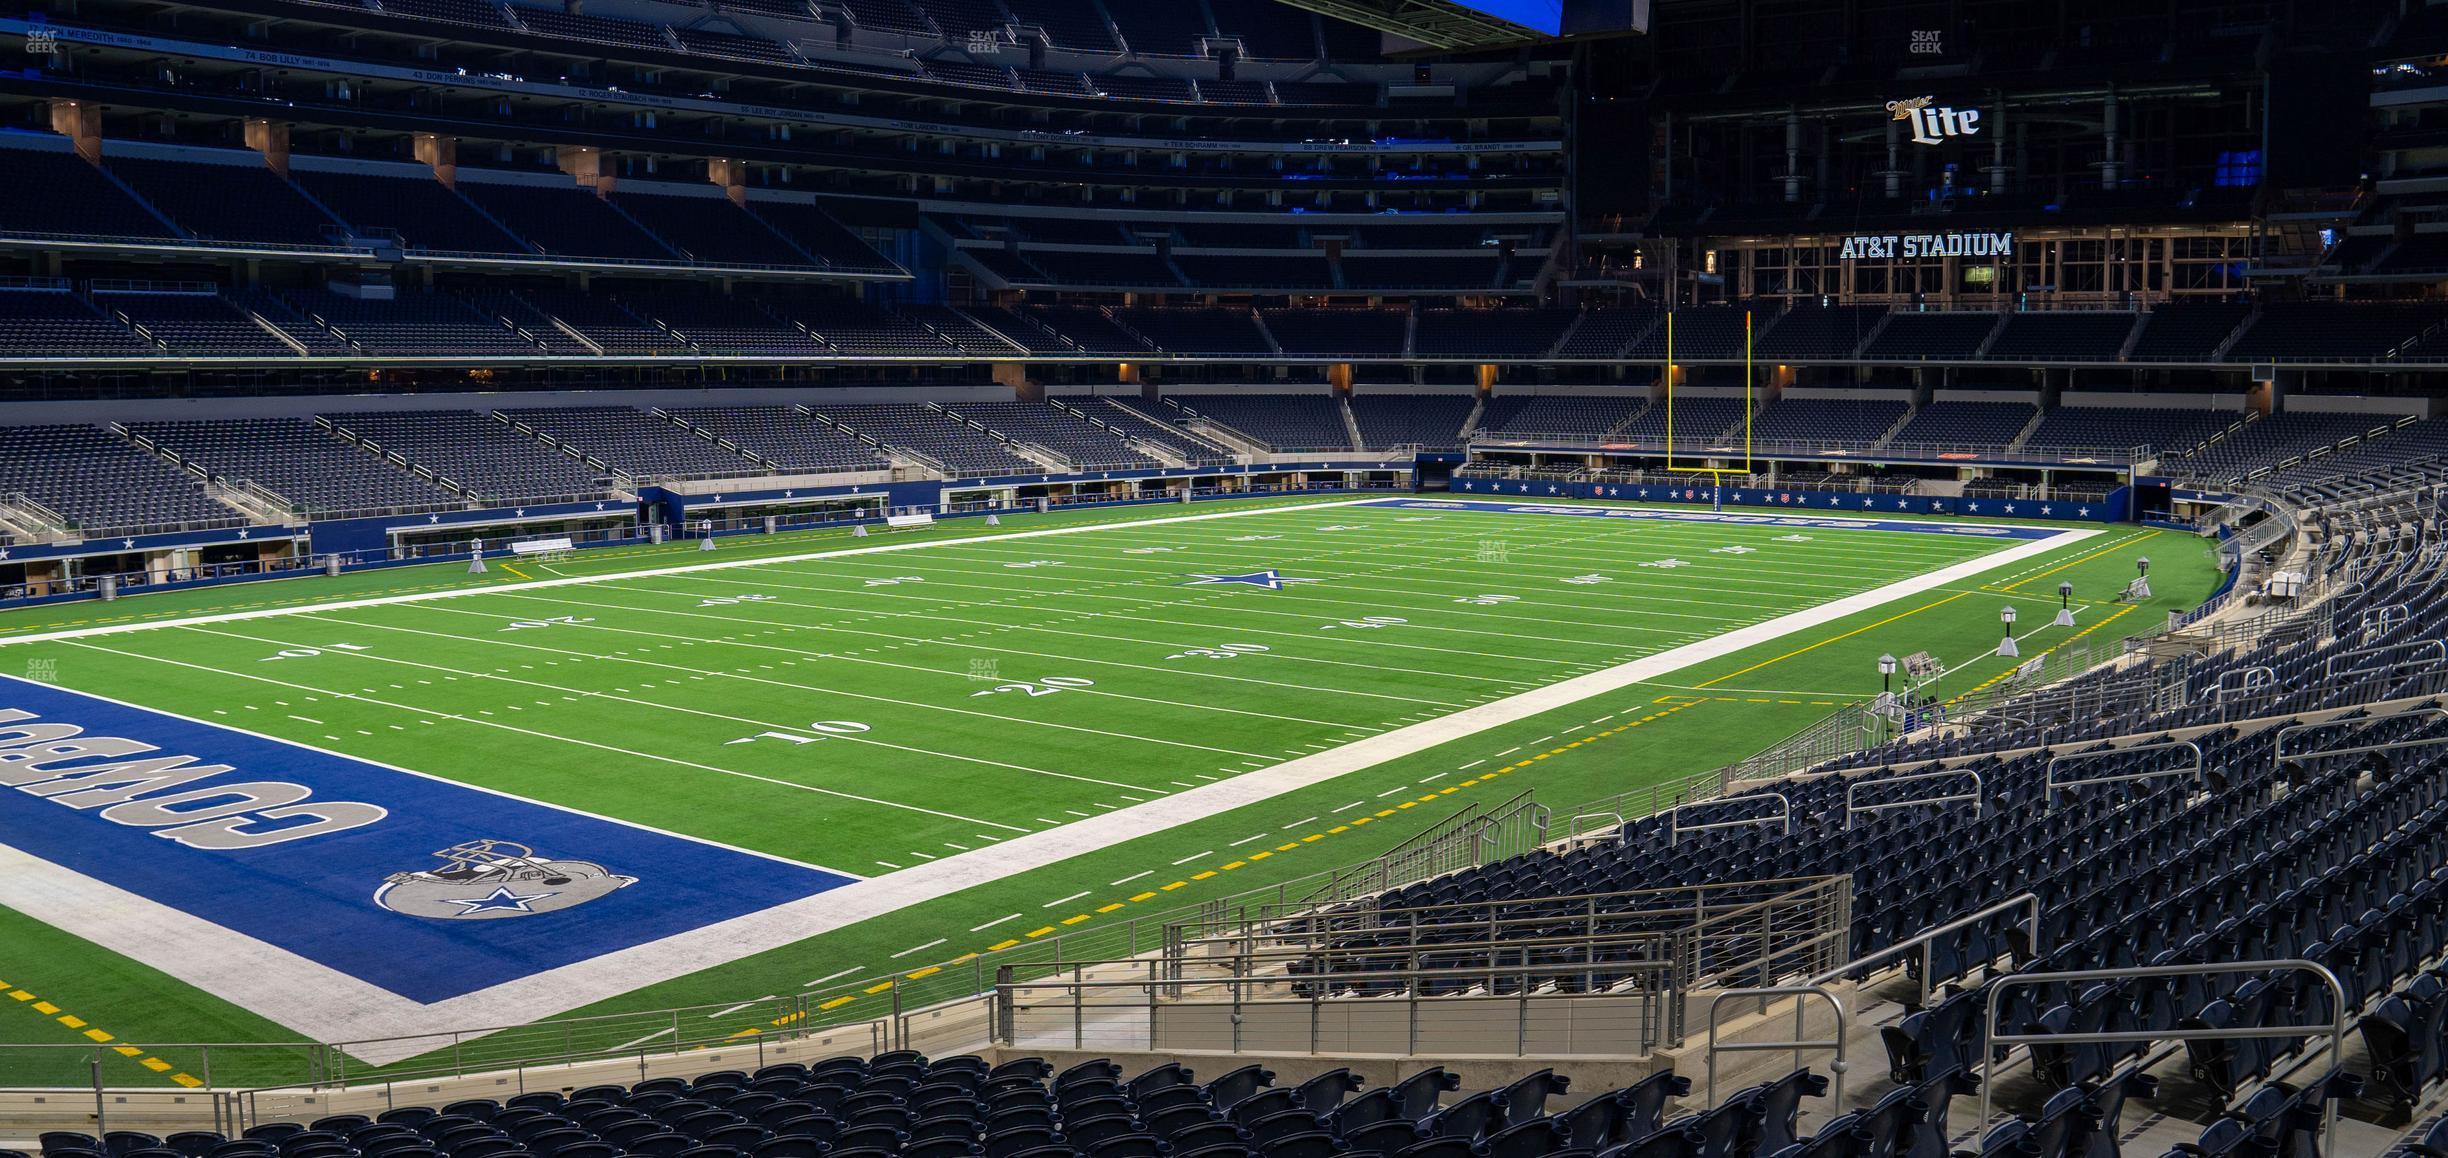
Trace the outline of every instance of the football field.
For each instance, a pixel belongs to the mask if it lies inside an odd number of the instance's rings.
[[[1873,657],[1927,649],[1956,668],[1942,694],[1993,684],[2018,661],[1993,658],[2001,605],[2019,608],[2023,655],[2142,631],[2208,596],[2218,580],[2203,540],[2136,528],[1403,498],[1279,499],[1027,515],[859,539],[838,531],[585,553],[568,563],[419,567],[11,613],[0,632],[0,940],[0,1045],[104,1047],[113,1082],[200,1082],[178,1042],[364,1040],[516,1024],[567,1014],[703,1005],[710,1037],[760,1031],[760,1003],[818,995],[827,1018],[866,1017],[891,989],[1060,938],[1367,859],[1462,808],[1531,790],[1563,820],[1577,804],[1722,766],[1879,690]],[[2147,553],[2155,599],[2112,602]],[[2077,584],[2076,627],[2050,628],[2060,580]],[[397,1062],[422,1049],[393,1043],[351,1050],[366,1062]]]

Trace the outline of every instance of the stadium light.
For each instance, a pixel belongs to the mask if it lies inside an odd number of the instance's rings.
[[[1898,661],[1892,654],[1882,654],[1877,661],[1877,666],[1882,678],[1882,694],[1890,692],[1892,677],[1897,669]]]
[[[2004,635],[1995,654],[2000,657],[2019,657],[2019,647],[2013,633],[2013,628],[2017,618],[2017,610],[2009,604],[2001,609],[2001,620],[2004,626]]]
[[[2061,581],[2058,589],[2061,599],[2061,608],[2052,626],[2065,627],[2076,626],[2070,607],[2070,601],[2074,588],[2070,581]]]

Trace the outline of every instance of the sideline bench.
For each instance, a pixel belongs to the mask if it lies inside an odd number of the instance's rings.
[[[567,536],[562,537],[512,542],[509,548],[513,555],[520,558],[548,562],[563,560],[571,556],[575,548],[573,540]]]

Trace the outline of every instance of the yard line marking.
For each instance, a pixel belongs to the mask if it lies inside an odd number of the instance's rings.
[[[666,1027],[611,1048],[616,1052],[638,1046],[676,1032],[676,1027]]]
[[[769,1001],[774,999],[773,994],[753,1001],[739,1003],[707,1015],[709,1019],[721,1017],[750,1007],[761,1001]]]
[[[1083,775],[1039,768],[996,760],[985,757],[936,751],[879,739],[870,735],[842,734],[833,738],[851,741],[861,745],[892,749],[909,753],[962,762],[1027,772],[1063,779],[1112,787],[1154,792],[1162,796],[1162,791]],[[566,687],[504,675],[480,673],[478,677],[534,686],[567,693],[578,693],[584,697],[724,720],[769,729],[791,729],[799,725],[759,719],[688,707],[679,703],[660,700],[648,700]],[[431,664],[389,656],[381,656],[368,652],[341,653],[351,658],[372,660],[443,671],[456,671],[443,665]],[[300,646],[284,641],[201,627],[181,625],[183,629],[199,633],[287,646]],[[1017,827],[997,822],[980,820],[976,823],[1017,831],[1025,831]],[[351,626],[379,627],[373,624],[361,624],[345,620],[331,620],[335,623],[345,623]],[[442,635],[415,629],[395,629],[422,635]],[[561,650],[545,648],[540,645],[523,645],[509,643],[505,645],[536,647],[545,650]],[[555,736],[551,738],[587,743],[570,737]],[[990,718],[1001,720],[1006,718],[985,713]],[[653,662],[640,660],[625,660],[624,662]],[[781,684],[780,686],[795,687],[799,685]],[[74,644],[78,646],[97,646],[86,644]],[[264,678],[250,675],[246,678]],[[537,701],[548,705],[550,701]],[[506,642],[486,640],[485,642]],[[438,715],[447,713],[431,712]],[[756,682],[776,682],[760,680]],[[573,652],[568,654],[586,654]]]
[[[731,769],[727,769],[668,756],[632,750],[572,736],[563,736],[529,729],[491,719],[484,719],[452,712],[418,707],[356,694],[287,683],[273,678],[247,672],[224,672],[219,669],[160,656],[128,652],[80,640],[69,641],[71,646],[117,655],[125,658],[149,661],[215,674],[230,675],[305,691],[313,691],[367,704],[488,727],[541,739],[567,743],[628,756],[709,772],[767,783],[800,791],[838,797],[900,810],[917,812],[942,818],[997,827],[1011,827],[999,823],[909,804],[885,800]],[[339,758],[376,764],[389,770],[431,779],[442,779],[401,767],[382,763],[363,756],[317,748],[296,741],[241,729],[235,729],[262,738],[325,752]],[[789,859],[723,844],[722,847],[779,860]],[[821,865],[809,865],[845,876],[861,879],[860,875]],[[509,795],[473,783],[449,782],[483,791],[495,791],[497,795]],[[667,831],[665,834],[693,840],[701,839]],[[615,823],[630,824],[635,822],[605,817]],[[529,802],[561,807],[542,800],[534,800]],[[372,735],[359,728],[361,734]],[[161,711],[148,708],[142,710]],[[225,724],[217,726],[233,727]],[[515,797],[524,800],[529,798]]]
[[[1063,730],[1084,732],[1113,738],[1234,755],[1250,755],[1238,750],[1212,747],[1188,742],[1145,737],[1076,725],[1069,725],[1023,717],[891,697],[871,695],[833,686],[803,684],[727,671],[709,673],[743,681],[846,697],[853,699],[940,711],[998,721],[1034,724]],[[472,642],[534,650],[582,658],[603,658],[601,654],[517,640],[467,636],[408,627],[368,622],[345,618],[310,615],[309,619],[357,628],[391,631],[435,637],[460,642]],[[616,656],[623,662],[687,672],[695,670],[681,665],[623,656]],[[657,633],[600,624],[582,624],[582,628],[632,635],[653,636]],[[455,608],[438,608],[437,610],[491,619],[495,614]],[[341,653],[353,658],[390,659],[369,652]],[[795,649],[758,644],[741,645],[812,655]],[[240,638],[261,638],[216,632]],[[908,665],[889,664],[884,666],[903,667]],[[211,630],[204,628],[191,628],[200,631]],[[969,678],[963,673],[959,673],[963,679]],[[718,640],[704,642],[732,642]]]
[[[1109,883],[1112,886],[1117,886],[1144,878],[1153,875],[1153,870],[1145,870]]]
[[[1089,895],[1089,891],[1083,890],[1074,894],[1042,904],[1040,908],[1053,908]]]
[[[1211,855],[1214,850],[1206,850],[1171,862],[1172,865],[1176,866]]]
[[[899,959],[924,950],[945,944],[947,939],[939,938],[932,941],[897,952],[890,955],[893,959]]]
[[[297,715],[291,714],[288,718],[320,726],[325,726],[325,721]]]
[[[1460,771],[1468,771],[1469,769],[1477,767],[1487,762],[1484,758],[1461,766]]]
[[[1238,847],[1259,840],[1266,839],[1268,834],[1264,833],[1260,833],[1243,839],[1231,842],[1227,847]],[[1113,882],[1117,884],[1122,882]]]
[[[120,623],[0,637],[0,645],[65,640],[146,630],[160,627],[278,617],[309,611],[329,611],[431,601],[510,592],[622,581],[633,578],[779,566],[822,559],[904,552],[992,541],[999,542],[1171,525],[1363,505],[1378,500],[1361,498],[1106,523],[1099,523],[951,539],[928,540],[758,558],[639,569],[634,571],[503,584],[470,586],[288,607],[274,607],[145,622]]]
[[[992,920],[980,925],[971,927],[970,932],[975,933],[1021,918],[1022,914],[1017,912]]]
[[[1287,829],[1297,827],[1311,823],[1317,820],[1318,816],[1312,816],[1280,826],[1283,829]]]

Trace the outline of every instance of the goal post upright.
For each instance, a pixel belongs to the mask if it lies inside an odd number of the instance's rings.
[[[1670,309],[1665,317],[1665,361],[1662,374],[1666,393],[1666,470],[1670,473],[1697,473],[1711,475],[1713,481],[1720,482],[1726,474],[1751,474],[1755,462],[1754,428],[1756,416],[1756,381],[1753,313],[1748,308],[1744,312],[1744,381],[1743,458],[1740,467],[1678,466],[1675,461],[1674,399],[1676,390],[1674,375],[1674,311]]]

